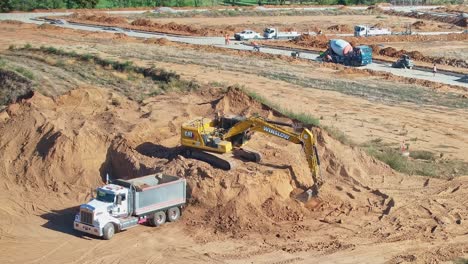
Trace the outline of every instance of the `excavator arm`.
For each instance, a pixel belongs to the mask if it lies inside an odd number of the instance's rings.
[[[316,146],[316,141],[314,136],[310,130],[304,127],[300,134],[289,131],[275,124],[277,122],[268,121],[258,117],[251,117],[238,122],[229,129],[223,136],[224,141],[244,133],[255,132],[259,132],[275,136],[296,144],[301,144],[305,153],[307,162],[311,172],[314,183],[314,190],[311,192],[318,192],[318,188],[322,185],[322,181],[319,167],[320,163]]]

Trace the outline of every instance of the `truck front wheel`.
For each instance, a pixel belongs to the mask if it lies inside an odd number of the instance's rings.
[[[152,226],[159,226],[165,223],[166,221],[166,214],[163,212],[157,212],[155,213],[154,213],[152,218],[149,219],[149,224]]]
[[[111,223],[109,223],[105,225],[103,231],[103,237],[105,240],[109,240],[113,237],[115,233],[115,229],[113,224]]]
[[[170,222],[174,222],[178,220],[180,217],[180,209],[178,207],[175,207],[168,209],[167,213],[167,217]]]

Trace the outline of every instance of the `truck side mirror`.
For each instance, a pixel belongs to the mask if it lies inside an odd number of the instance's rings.
[[[121,205],[122,201],[122,196],[119,195],[115,198],[118,198],[116,200],[116,204],[119,205]]]

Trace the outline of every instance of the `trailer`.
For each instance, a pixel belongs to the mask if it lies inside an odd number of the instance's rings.
[[[299,37],[301,34],[297,32],[293,31],[287,32],[282,32],[280,31],[276,28],[265,28],[263,35],[265,39],[293,39]]]
[[[102,237],[107,240],[111,239],[116,233],[143,223],[147,223],[152,226],[159,226],[163,224],[167,221],[174,222],[180,218],[182,209],[186,202],[186,180],[175,176],[167,175],[158,173],[129,180],[118,179],[102,187],[97,188],[96,193],[96,197],[89,202],[81,205],[78,213],[76,214],[74,222],[74,229],[90,234]]]

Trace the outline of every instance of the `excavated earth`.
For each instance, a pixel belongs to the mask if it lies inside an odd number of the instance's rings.
[[[292,122],[279,113],[257,102],[238,89],[229,89],[227,93],[207,88],[190,94],[170,93],[149,98],[139,104],[109,90],[83,87],[54,98],[35,93],[32,97],[10,105],[1,113],[0,126],[0,263],[104,263],[129,261],[152,263],[166,262],[171,263],[328,263],[404,263],[439,263],[465,256],[468,249],[468,176],[445,180],[397,174],[388,166],[368,156],[361,150],[341,144],[319,128],[314,128],[321,158],[321,169],[324,182],[318,197],[304,203],[294,198],[313,184],[301,147],[271,136],[255,134],[248,146],[261,152],[264,158],[260,164],[241,161],[236,169],[228,172],[213,168],[205,163],[180,156],[180,124],[196,117],[211,117],[217,114],[258,115],[274,120]],[[156,172],[173,174],[187,179],[189,201],[180,222],[157,228],[141,226],[118,234],[109,242],[75,232],[72,228],[73,217],[79,204],[89,199],[90,189],[102,184],[107,173],[113,178],[131,178]]]

